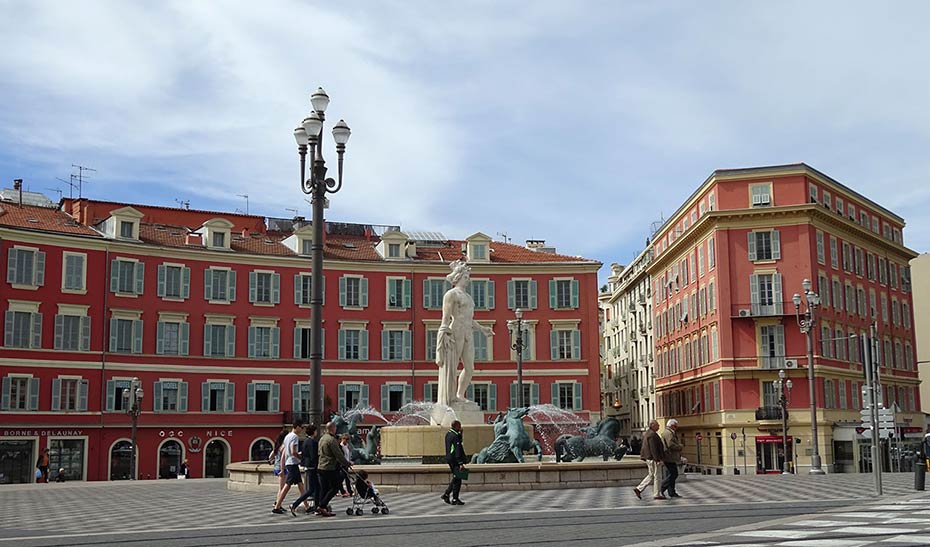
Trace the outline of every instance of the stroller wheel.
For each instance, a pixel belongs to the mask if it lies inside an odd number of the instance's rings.
[[[389,513],[389,510],[387,506],[385,506],[381,508],[381,513],[386,515],[387,514]]]
[[[360,516],[363,514],[363,510],[361,508],[357,508],[356,510],[355,508],[355,514],[356,516]]]
[[[353,509],[350,507],[346,509],[346,514],[350,516],[353,515]]]
[[[373,506],[371,509],[372,514],[378,514],[379,510],[380,509],[376,506]]]

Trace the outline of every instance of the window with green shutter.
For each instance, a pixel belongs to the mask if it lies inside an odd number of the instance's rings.
[[[141,295],[144,291],[144,263],[126,259],[117,258],[111,261],[110,291],[114,293],[130,295]]]
[[[537,281],[528,279],[512,279],[507,282],[508,309],[514,310],[518,309],[525,310],[533,310],[537,308]]]
[[[579,284],[577,280],[571,279],[554,279],[549,281],[549,288],[550,294],[549,296],[551,309],[576,309],[579,305]]]
[[[338,336],[338,360],[368,360],[368,334],[367,330],[361,329],[340,329]]]
[[[42,330],[42,314],[23,311],[7,311],[5,314],[4,329],[4,346],[11,348],[28,348],[37,349],[41,348]]]
[[[33,249],[15,248],[9,249],[8,254],[7,282],[14,285],[37,286],[44,286],[45,252]]]
[[[81,291],[86,289],[85,274],[86,270],[85,266],[86,256],[87,255],[67,252],[63,256],[63,270],[62,289],[72,291]]]
[[[423,280],[423,305],[425,309],[442,309],[444,293],[452,287],[445,279],[439,278],[431,278]]]

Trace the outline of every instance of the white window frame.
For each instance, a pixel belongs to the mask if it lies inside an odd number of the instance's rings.
[[[86,273],[87,269],[87,254],[70,251],[63,251],[62,256],[62,271],[61,292],[65,294],[86,294],[87,277]],[[67,267],[69,257],[81,258],[80,279],[80,286],[76,288],[70,288],[66,285],[68,280]]]

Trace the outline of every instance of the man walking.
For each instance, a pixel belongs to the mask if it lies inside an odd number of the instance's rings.
[[[320,482],[320,494],[318,498],[316,513],[320,516],[331,517],[335,514],[328,510],[329,504],[338,490],[340,482],[340,470],[352,468],[352,464],[345,457],[339,442],[335,437],[336,429],[336,423],[330,422],[325,425],[325,432],[319,442],[318,474]]]
[[[284,499],[292,486],[296,484],[302,497],[304,490],[299,467],[300,459],[299,450],[300,442],[299,435],[303,430],[303,424],[299,422],[295,422],[292,428],[292,432],[285,436],[282,446],[285,457],[285,470],[286,476],[285,485],[279,492],[272,512],[276,514],[282,514],[285,512],[281,507]]]
[[[661,485],[660,494],[668,491],[668,496],[674,498],[681,497],[676,490],[676,482],[678,475],[678,467],[681,460],[681,455],[683,447],[677,434],[678,424],[677,419],[668,419],[665,431],[660,435],[665,449],[663,461],[667,472],[667,474]]]
[[[640,459],[645,461],[648,470],[647,474],[639,485],[633,489],[637,498],[642,499],[642,493],[651,482],[653,486],[654,499],[661,500],[668,499],[661,493],[659,482],[659,473],[664,455],[664,449],[662,441],[657,432],[659,428],[659,423],[655,420],[649,421],[649,427],[643,434]]]
[[[462,442],[463,441],[461,424],[457,419],[451,423],[451,429],[447,433],[445,439],[445,455],[446,461],[450,467],[452,477],[448,486],[441,498],[445,503],[453,505],[464,505],[464,502],[459,499],[462,482],[460,475],[464,470],[465,454]]]
[[[297,507],[308,500],[312,500],[312,506],[308,505],[306,509],[306,513],[314,512],[319,500],[319,483],[317,466],[319,457],[318,448],[317,428],[314,424],[307,427],[307,436],[304,441],[301,452],[301,463],[306,469],[306,490],[303,495],[290,505],[290,513],[295,517]]]

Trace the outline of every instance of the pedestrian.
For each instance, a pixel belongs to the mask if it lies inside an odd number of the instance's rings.
[[[667,421],[666,429],[661,435],[665,451],[663,461],[667,472],[666,476],[661,485],[660,494],[667,492],[669,497],[674,498],[681,497],[676,490],[676,482],[678,475],[678,467],[681,461],[681,456],[683,447],[677,434],[678,424],[677,420],[673,418]]]
[[[650,420],[648,429],[643,433],[640,454],[640,459],[645,461],[648,470],[647,474],[638,486],[634,488],[634,492],[638,499],[642,499],[642,493],[650,483],[653,485],[654,499],[662,500],[667,499],[662,493],[660,489],[659,473],[664,457],[664,448],[661,438],[658,434],[659,424],[657,420]]]
[[[317,427],[314,424],[307,427],[307,436],[304,441],[301,452],[301,464],[306,470],[306,488],[303,495],[290,505],[291,514],[295,516],[297,507],[302,503],[309,500],[310,502],[305,511],[307,514],[314,512],[319,505],[319,497],[320,491],[318,473],[317,467],[319,458],[318,447]]]
[[[276,500],[277,498],[277,494],[283,489],[285,481],[285,475],[282,471],[282,463],[281,459],[283,442],[287,435],[287,431],[281,431],[278,436],[274,444],[274,447],[269,457],[269,462],[273,468],[273,473],[278,479],[278,488],[276,494]]]
[[[461,423],[456,419],[451,425],[451,429],[447,433],[445,439],[445,459],[450,468],[452,476],[448,486],[441,498],[445,503],[453,505],[462,505],[466,504],[460,498],[460,493],[462,482],[461,477],[465,470],[464,464],[466,459],[463,444],[463,439]]]
[[[299,467],[300,461],[299,449],[300,445],[300,440],[299,436],[303,429],[303,424],[299,422],[294,422],[291,433],[287,434],[283,442],[282,447],[285,473],[286,475],[285,484],[278,494],[272,513],[281,514],[285,512],[281,506],[284,499],[292,486],[296,485],[301,495],[305,494]]]
[[[36,467],[38,471],[37,476],[37,483],[48,483],[49,473],[49,454],[50,450],[47,448],[42,451],[36,463]]]
[[[350,497],[353,493],[349,476],[345,469],[341,469],[341,480],[339,488],[342,497]],[[340,436],[340,446],[347,461],[351,461],[352,452],[352,448],[350,444],[350,437],[348,433],[345,433]]]
[[[178,475],[177,479],[187,479],[189,476],[189,469],[188,460],[184,459],[181,465]]]
[[[55,482],[60,482],[58,483],[66,482],[66,473],[64,468],[60,468],[58,471],[57,478],[56,476]]]
[[[349,469],[353,466],[346,458],[335,436],[336,430],[336,423],[330,422],[325,425],[325,432],[319,442],[318,474],[320,479],[321,492],[316,511],[318,515],[331,518],[335,514],[329,510],[329,504],[337,492],[341,480],[340,469]]]

